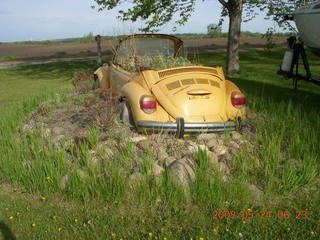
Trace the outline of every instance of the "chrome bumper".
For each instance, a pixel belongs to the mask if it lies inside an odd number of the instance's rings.
[[[180,128],[182,128],[184,133],[200,133],[219,132],[227,130],[235,130],[236,126],[236,123],[231,121],[222,123],[184,123],[182,124],[183,126],[177,122],[173,123],[148,121],[138,121],[137,126],[137,127],[148,131],[161,132],[178,132]]]

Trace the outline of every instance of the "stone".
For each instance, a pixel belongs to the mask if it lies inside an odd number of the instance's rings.
[[[217,164],[218,162],[218,156],[213,152],[210,151],[207,153],[210,159],[210,163],[213,164]]]
[[[112,148],[106,147],[105,150],[106,155],[111,158],[112,157],[114,156],[114,152],[110,149]]]
[[[226,163],[224,162],[220,162],[219,165],[220,169],[224,176],[225,175],[230,175],[230,170]]]
[[[83,170],[79,169],[77,169],[77,174],[81,179],[85,179],[88,178],[88,174]]]
[[[140,181],[143,177],[143,175],[141,173],[137,172],[134,173],[130,175],[128,181],[129,179],[129,184],[132,185],[133,185]]]
[[[164,168],[160,166],[155,162],[153,165],[153,173],[155,176],[159,176],[164,172]]]
[[[222,145],[219,145],[213,149],[212,149],[219,157],[219,155],[223,155],[227,153],[228,152],[228,148],[226,146]]]
[[[56,149],[61,148],[62,144],[65,139],[65,136],[63,135],[59,135],[55,137],[54,137],[52,141],[53,144]]]
[[[108,145],[104,142],[100,142],[102,143],[99,143],[96,149],[96,153],[103,154],[101,155],[106,155],[108,157],[113,157],[114,155],[113,151],[112,150],[109,145]]]
[[[106,141],[107,139],[108,141],[108,135],[106,133],[102,132],[99,137],[99,141],[102,142]]]
[[[217,135],[215,133],[203,133],[199,135],[198,134],[197,140],[200,141],[210,141],[208,140],[213,139],[217,138]]]
[[[136,166],[132,168],[130,172],[131,174],[138,173],[139,172],[139,168],[140,167]]]
[[[238,141],[242,140],[243,137],[242,136],[239,132],[235,131],[232,131],[230,134],[231,138],[233,139],[231,140]]]
[[[48,128],[44,128],[42,132],[42,136],[46,138],[50,137],[51,135],[51,130]]]
[[[96,156],[92,156],[91,159],[92,166],[95,167],[98,165],[99,161],[97,157]]]
[[[73,140],[74,140],[75,145],[80,146],[78,145],[85,144],[89,143],[89,141],[87,137],[85,136],[75,136]]]
[[[214,139],[210,139],[206,144],[206,145],[209,149],[213,149],[219,145],[219,141],[217,139],[213,138]]]
[[[65,129],[61,127],[56,126],[52,129],[52,133],[55,135],[63,135],[61,134],[65,133]]]
[[[230,141],[228,145],[229,148],[236,149],[236,150],[240,149],[240,147],[238,143],[234,141]]]
[[[60,182],[60,187],[62,190],[65,189],[67,183],[69,179],[70,173],[67,173],[67,174],[63,176]]]
[[[206,145],[202,144],[197,145],[197,144],[193,145],[189,145],[188,147],[188,151],[189,149],[190,153],[194,153],[198,151],[199,150],[205,151],[209,151],[209,150]]]
[[[167,152],[161,147],[159,147],[159,148],[155,150],[156,159],[161,160],[163,160],[167,158],[168,156]]]
[[[143,140],[147,140],[148,139],[144,136],[134,136],[136,137],[131,137],[130,140],[132,142],[137,143]]]
[[[253,184],[248,183],[246,184],[249,191],[254,195],[256,200],[259,201],[261,200],[263,193],[257,186]]]
[[[151,145],[151,142],[148,140],[139,140],[141,141],[137,142],[137,147],[144,151],[145,152],[147,152]]]
[[[194,168],[195,168],[194,164],[191,160],[187,158],[185,158],[174,161],[167,169],[169,173],[172,177],[173,181],[175,184],[188,187],[189,186],[195,181],[195,177]]]
[[[171,156],[167,157],[164,161],[164,163],[166,168],[170,166],[175,160],[176,162],[176,158],[175,158]]]

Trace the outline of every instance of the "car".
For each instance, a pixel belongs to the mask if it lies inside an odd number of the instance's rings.
[[[235,129],[241,125],[246,116],[246,97],[233,82],[226,79],[222,67],[213,67],[194,64],[182,57],[183,51],[183,41],[175,36],[163,34],[136,34],[128,36],[121,40],[115,49],[113,58],[110,64],[104,64],[94,72],[95,80],[95,85],[103,90],[110,88],[119,92],[123,101],[123,110],[120,117],[124,122],[133,126],[141,133],[164,132],[176,133],[177,138],[192,134],[218,132]]]

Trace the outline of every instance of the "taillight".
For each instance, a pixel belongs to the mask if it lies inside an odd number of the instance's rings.
[[[155,112],[157,107],[157,103],[156,98],[150,95],[143,95],[140,99],[140,107],[145,113],[150,114]]]
[[[231,95],[231,99],[232,105],[236,108],[240,109],[240,108],[244,107],[244,106],[246,103],[246,99],[245,95],[240,92],[233,92]]]

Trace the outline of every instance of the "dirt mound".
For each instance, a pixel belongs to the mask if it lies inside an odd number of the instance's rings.
[[[194,182],[196,169],[202,164],[198,159],[206,159],[213,174],[220,172],[225,182],[232,173],[232,161],[234,154],[240,151],[245,144],[248,153],[253,152],[253,145],[240,133],[235,131],[222,133],[203,134],[177,139],[171,134],[154,134],[149,136],[141,135],[121,122],[119,117],[122,106],[117,92],[111,91],[90,90],[86,87],[61,98],[54,99],[41,103],[36,110],[24,124],[21,131],[22,139],[32,132],[37,132],[48,146],[52,144],[54,149],[70,153],[69,173],[60,181],[63,186],[68,180],[68,176],[72,170],[75,163],[73,152],[78,148],[86,147],[89,160],[94,167],[101,167],[110,164],[123,156],[128,158],[122,172],[127,176],[130,184],[134,184],[145,175],[151,175],[158,177],[167,172],[171,175],[176,184],[188,187]],[[84,164],[78,171],[78,176],[85,178],[88,170]],[[83,81],[75,78],[74,83],[78,86],[84,84],[78,84]],[[245,131],[254,131],[252,127],[247,127]],[[89,74],[83,74],[84,78]]]

